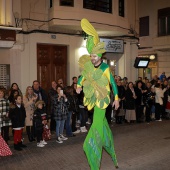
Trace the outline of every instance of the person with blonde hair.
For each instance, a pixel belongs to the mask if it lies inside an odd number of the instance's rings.
[[[28,137],[28,138],[30,142],[35,141],[34,136],[33,120],[33,115],[35,108],[35,103],[37,99],[37,96],[35,95],[31,86],[29,86],[26,88],[26,92],[24,98],[23,96],[23,101],[26,112],[26,121],[25,119],[26,130]]]
[[[33,115],[33,122],[35,129],[35,131],[37,139],[37,147],[44,147],[47,143],[43,138],[43,128],[47,121],[46,122],[47,118],[47,114],[44,111],[43,106],[44,108],[45,102],[42,100],[38,100],[35,104],[35,108],[36,108]]]

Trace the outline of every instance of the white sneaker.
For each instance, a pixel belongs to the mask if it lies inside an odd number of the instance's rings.
[[[81,132],[87,132],[87,130],[85,126],[81,127],[80,128]]]
[[[158,121],[162,121],[162,119],[158,119],[160,120],[155,120]]]
[[[63,143],[63,142],[59,136],[56,140],[57,143]]]
[[[60,134],[60,139],[63,140],[67,140],[69,138],[62,136],[64,135]]]
[[[43,140],[39,142],[42,143],[44,145],[48,144],[47,143],[45,140]]]
[[[46,146],[41,143],[37,143],[37,147],[43,147]]]
[[[76,131],[72,133],[74,134],[80,133],[80,130],[76,130]]]

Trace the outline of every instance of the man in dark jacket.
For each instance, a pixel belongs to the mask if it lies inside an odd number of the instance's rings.
[[[45,102],[44,111],[47,112],[48,97],[45,91],[45,90],[40,87],[40,82],[38,80],[34,80],[33,83],[33,89],[34,93],[38,96],[37,101],[39,100],[43,100]]]
[[[51,131],[55,131],[56,127],[56,123],[54,119],[54,103],[53,102],[54,98],[53,100],[54,97],[57,93],[56,89],[57,85],[56,81],[52,81],[51,86],[52,84],[52,86],[48,93],[50,108],[51,116],[50,129]]]

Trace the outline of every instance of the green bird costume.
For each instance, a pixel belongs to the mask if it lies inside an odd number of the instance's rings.
[[[86,154],[91,170],[99,170],[101,161],[102,151],[103,148],[109,153],[113,161],[116,168],[118,168],[118,165],[115,152],[114,145],[113,136],[106,119],[105,114],[106,109],[110,102],[110,83],[115,94],[115,100],[118,100],[118,93],[117,86],[111,73],[108,65],[102,62],[98,67],[94,67],[92,63],[89,55],[83,55],[79,60],[79,65],[82,70],[80,79],[79,77],[77,88],[83,86],[84,98],[84,105],[87,106],[88,110],[94,109],[93,122],[90,129],[84,142],[83,148]],[[86,47],[90,55],[91,54],[97,54],[100,58],[102,55],[105,51],[103,42],[100,42],[97,32],[87,19],[81,19],[81,26],[83,30],[88,36],[87,40]]]

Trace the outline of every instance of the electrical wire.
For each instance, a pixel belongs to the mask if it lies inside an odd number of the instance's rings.
[[[43,22],[49,22],[55,20],[71,21],[76,21],[80,22],[82,20],[74,19],[68,19],[56,18],[52,18],[48,20],[39,20],[27,18],[23,18],[21,19],[30,21]],[[118,25],[108,24],[97,22],[90,21],[91,23],[100,24],[98,25],[103,25],[107,26],[116,27],[130,31],[130,29],[119,26]]]

